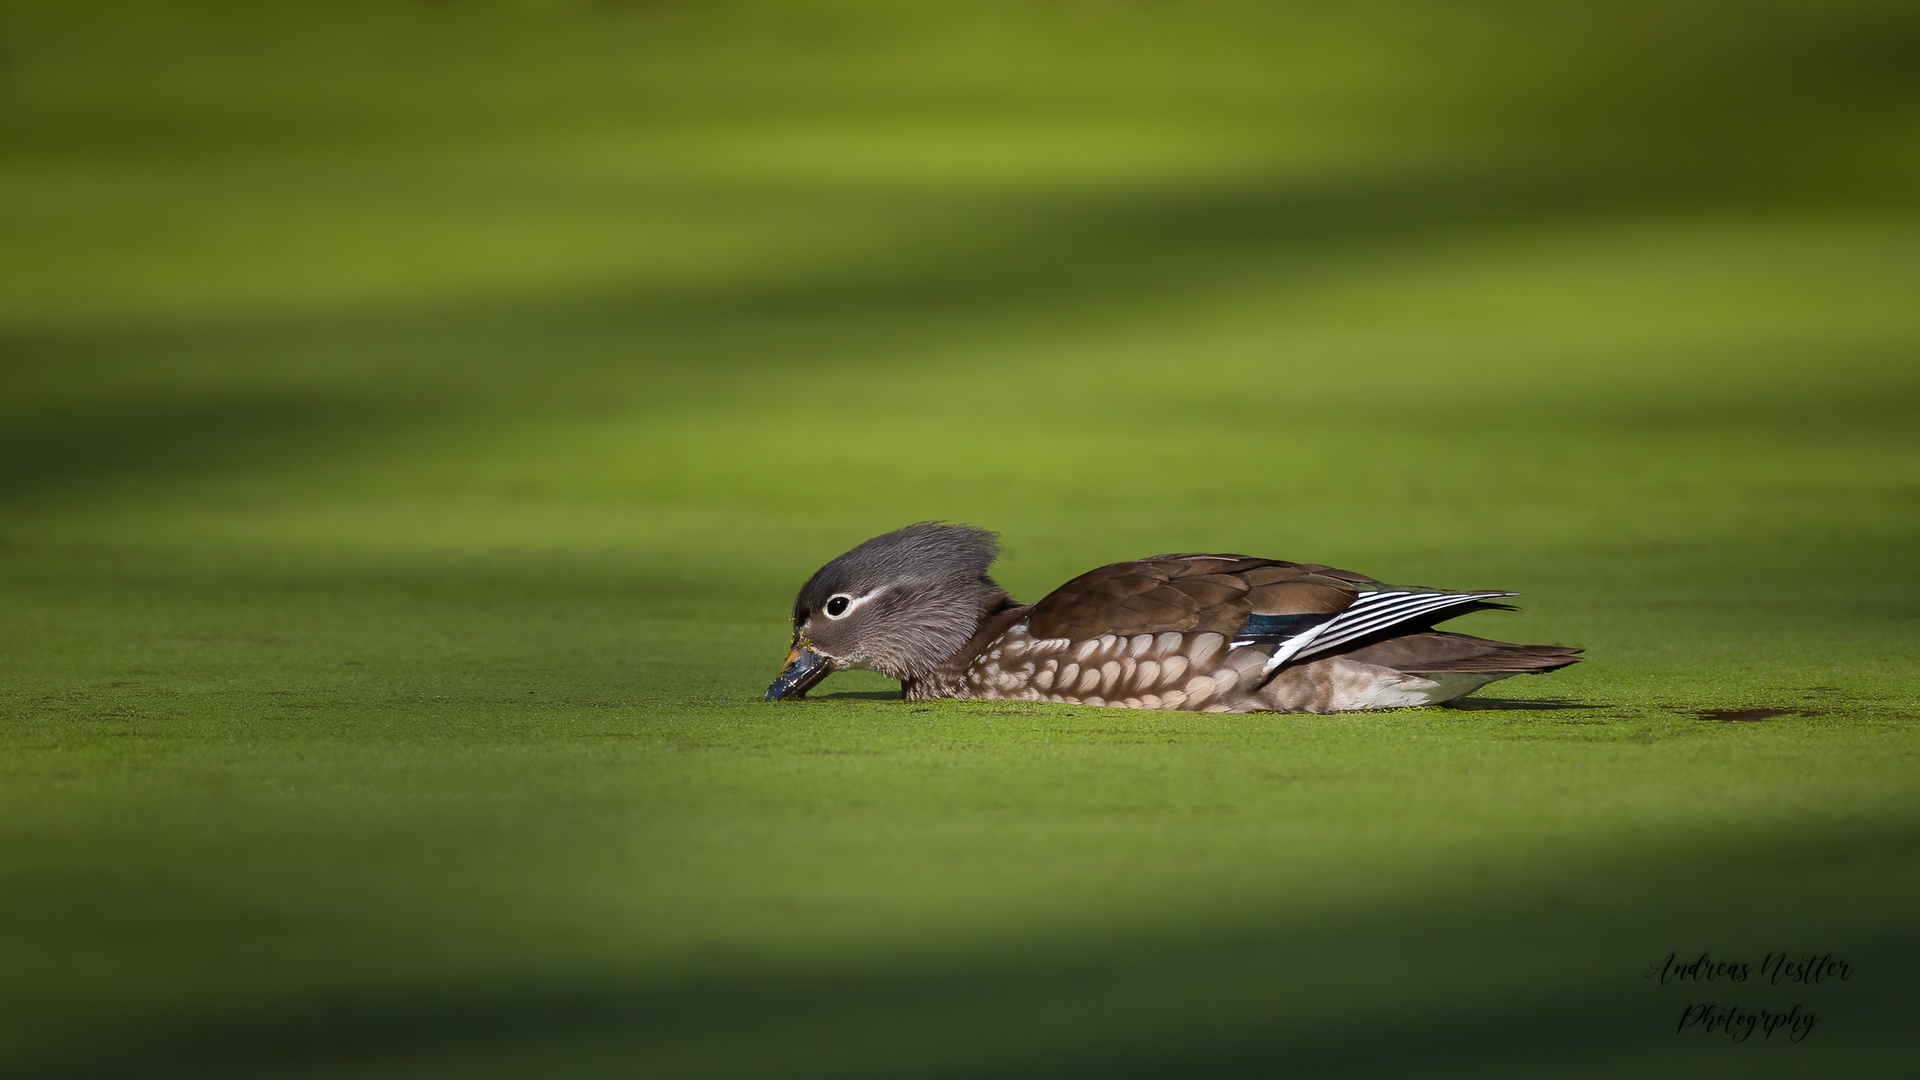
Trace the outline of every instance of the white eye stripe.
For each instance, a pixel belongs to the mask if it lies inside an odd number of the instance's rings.
[[[837,620],[846,618],[876,596],[885,591],[885,586],[856,597],[845,593],[834,594],[822,608],[822,612],[827,618]],[[836,615],[830,610],[835,600],[847,600],[846,606]]]

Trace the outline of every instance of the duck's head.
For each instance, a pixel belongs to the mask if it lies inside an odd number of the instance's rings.
[[[765,693],[766,701],[800,697],[832,671],[859,668],[875,670],[904,683],[925,676],[965,646],[979,628],[983,611],[1004,594],[985,573],[999,550],[993,533],[977,528],[928,522],[912,525],[869,540],[823,566],[800,590],[792,611],[793,646],[784,669]]]

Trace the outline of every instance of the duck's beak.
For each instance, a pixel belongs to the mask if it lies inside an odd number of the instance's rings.
[[[788,657],[784,668],[765,693],[765,700],[773,701],[791,698],[804,698],[807,691],[817,684],[836,668],[832,659],[816,651],[808,644],[797,642]]]

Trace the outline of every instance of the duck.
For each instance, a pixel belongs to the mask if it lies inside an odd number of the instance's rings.
[[[1521,645],[1433,629],[1440,622],[1475,611],[1514,608],[1500,601],[1517,593],[1390,585],[1365,575],[1324,565],[1227,554],[1180,553],[1111,564],[1081,574],[1030,606],[1017,601],[987,574],[999,551],[998,536],[982,528],[929,521],[910,525],[868,540],[822,566],[799,590],[792,608],[792,645],[786,663],[764,695],[766,701],[797,700],[835,670],[870,669],[898,681],[907,701],[947,698],[1063,703],[1087,706],[1227,713],[1340,713],[1438,705],[1515,674],[1548,672],[1576,663],[1583,649],[1556,645]]]

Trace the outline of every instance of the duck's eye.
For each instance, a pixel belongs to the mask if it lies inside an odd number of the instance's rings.
[[[831,597],[825,606],[825,612],[829,617],[836,618],[842,617],[850,607],[851,597],[844,595],[836,595]]]

